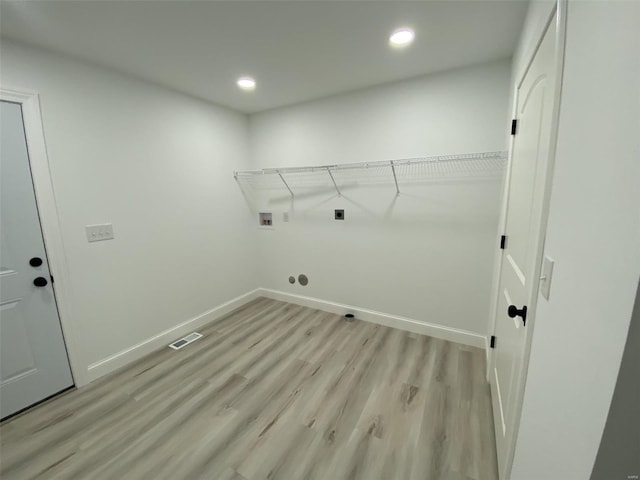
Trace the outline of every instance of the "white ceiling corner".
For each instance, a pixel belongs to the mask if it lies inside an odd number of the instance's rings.
[[[0,31],[3,37],[34,46],[45,48],[111,68],[247,113],[251,113],[371,86],[472,64],[507,58],[513,54],[526,11],[526,1],[365,1],[304,1],[292,2],[260,1],[194,2],[186,0],[162,1],[82,1],[51,0],[40,1],[1,2]],[[416,30],[415,44],[404,50],[394,50],[388,46],[388,35],[398,26],[410,26]],[[234,81],[243,74],[253,76],[258,84],[254,93],[239,91]]]

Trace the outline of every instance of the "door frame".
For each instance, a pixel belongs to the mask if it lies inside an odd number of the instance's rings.
[[[40,107],[40,100],[37,92],[8,88],[0,86],[0,100],[20,104],[22,109],[22,113],[29,161],[37,209],[50,271],[56,281],[52,285],[68,359],[74,383],[77,387],[87,384],[88,379],[83,366],[81,344],[75,330],[72,296],[63,240],[47,151]]]
[[[552,123],[547,168],[545,179],[539,230],[535,236],[535,270],[532,278],[540,278],[548,220],[559,123],[566,33],[567,9],[568,0],[556,0],[556,1],[535,40],[534,48],[529,52],[522,70],[518,75],[514,90],[511,118],[517,118],[518,92],[532,64],[544,37],[549,28],[555,28],[556,52],[555,92],[553,102]],[[528,294],[527,326],[525,332],[523,359],[516,381],[514,415],[512,421],[512,434],[507,440],[507,450],[504,476],[500,480],[506,480],[510,477],[522,410],[535,319],[539,286],[539,281],[532,284]],[[490,315],[490,334],[495,334],[498,301],[502,267],[504,259],[504,250],[499,250],[495,264],[497,271],[493,280]],[[504,236],[510,186],[512,159],[515,137],[511,136],[509,142],[509,156],[503,191],[499,232]],[[487,360],[486,371],[487,381],[491,382],[494,351],[487,347]],[[555,25],[550,24],[556,16]]]

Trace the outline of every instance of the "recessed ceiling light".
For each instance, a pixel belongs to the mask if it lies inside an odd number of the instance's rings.
[[[411,44],[415,38],[415,34],[413,30],[409,28],[404,27],[396,30],[392,33],[389,39],[389,42],[392,47],[400,48],[405,47]]]
[[[250,91],[255,90],[256,86],[256,80],[251,77],[242,77],[237,80],[237,86],[243,90]]]

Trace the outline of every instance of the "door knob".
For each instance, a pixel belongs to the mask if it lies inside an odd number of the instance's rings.
[[[47,279],[43,277],[38,277],[34,279],[33,284],[38,287],[43,287],[47,285],[48,283]]]
[[[522,317],[523,325],[526,325],[527,307],[528,306],[523,306],[522,309],[518,309],[515,305],[510,305],[507,312],[509,317],[512,318],[516,318],[514,317],[518,316]]]
[[[29,262],[30,266],[34,267],[38,267],[42,265],[43,262],[41,258],[37,257],[34,257],[29,260]]]

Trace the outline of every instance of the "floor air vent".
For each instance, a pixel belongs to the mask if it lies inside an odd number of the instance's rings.
[[[169,347],[176,350],[180,349],[198,339],[204,335],[194,332],[170,344]]]

